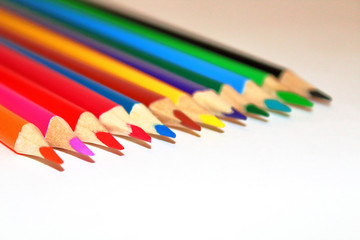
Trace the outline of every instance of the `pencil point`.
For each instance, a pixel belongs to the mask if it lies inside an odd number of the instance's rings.
[[[320,98],[324,100],[331,101],[332,99],[329,95],[323,92],[318,89],[312,89],[314,90],[310,90],[309,93],[311,96],[312,97],[316,98]]]
[[[247,118],[246,116],[236,110],[237,109],[232,108],[233,113],[227,114],[222,114],[227,117],[240,119],[242,120],[246,120]]]
[[[301,106],[308,107],[312,107],[313,105],[313,103],[307,99],[295,93],[290,92],[286,91],[277,91],[277,95],[280,99],[289,104],[299,105]]]
[[[106,132],[98,132],[97,131],[96,136],[102,143],[111,148],[113,148],[119,150],[123,150],[124,148],[110,133]]]
[[[51,147],[41,147],[39,150],[42,156],[46,159],[53,162],[58,164],[62,164],[63,162],[63,161],[56,153]]]
[[[75,137],[70,140],[70,144],[74,150],[76,150],[78,153],[89,156],[94,156],[94,154],[80,139],[76,137]]]
[[[269,113],[253,104],[247,104],[245,108],[246,110],[246,112],[253,114],[261,115],[262,116],[269,117]]]
[[[267,99],[263,102],[265,102],[266,107],[272,110],[284,112],[291,112],[291,108],[277,100],[273,99]]]
[[[221,128],[225,127],[225,124],[220,120],[216,117],[212,115],[204,114],[202,115],[200,115],[200,119],[201,119],[203,123],[209,125]]]
[[[182,112],[178,110],[174,110],[173,113],[181,122],[182,125],[189,128],[194,130],[199,131],[201,130],[201,127],[192,120],[186,115]]]
[[[128,124],[130,127],[132,131],[129,135],[131,137],[133,137],[147,142],[151,143],[151,137],[141,128],[135,125],[129,124]]]
[[[155,128],[156,130],[159,134],[167,137],[174,138],[176,137],[176,134],[167,127],[168,126],[157,124],[159,125],[155,125]]]

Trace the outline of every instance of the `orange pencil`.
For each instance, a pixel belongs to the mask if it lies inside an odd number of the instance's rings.
[[[4,107],[0,104],[0,141],[9,148],[18,154],[33,156],[41,158],[46,159],[53,162],[62,165],[63,161],[48,144],[45,140],[40,130],[36,126],[17,115]]]

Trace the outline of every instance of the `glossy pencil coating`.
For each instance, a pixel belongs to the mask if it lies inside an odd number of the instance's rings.
[[[73,92],[84,92],[90,96],[97,103],[96,105],[89,102],[83,102],[81,98],[68,93],[67,89],[59,89],[52,87],[51,89],[61,94],[67,94],[66,96],[74,102],[80,105],[95,111],[92,106],[102,106],[100,114],[110,108],[110,114],[113,109],[118,109],[119,105],[123,106],[125,111],[129,114],[126,120],[131,131],[129,136],[137,138],[146,141],[151,142],[151,137],[141,128],[131,123],[132,121],[131,116],[143,119],[139,124],[150,133],[155,134],[159,134],[156,130],[154,126],[163,124],[158,119],[149,112],[145,106],[139,106],[140,103],[98,83],[69,70],[25,49],[0,38],[0,43],[4,44],[15,51],[10,51],[7,49],[0,46],[0,52],[4,55],[0,55],[0,61],[12,67],[16,70],[26,72],[25,69],[19,68],[19,65],[10,64],[20,62],[25,66],[30,64],[31,68],[36,69],[40,72],[45,69],[39,65],[23,57],[20,53],[48,67],[69,78],[77,83],[82,85],[84,87],[80,87],[76,84],[69,82],[63,78],[59,79],[56,75],[52,75],[57,81],[62,83],[73,89]],[[109,129],[113,129],[114,127],[108,125]],[[118,134],[117,128],[115,128],[115,133]],[[2,56],[7,56],[7,59],[1,57]],[[47,79],[43,79],[45,84]],[[99,115],[100,120],[102,115]],[[116,113],[117,116],[120,113]],[[99,96],[99,94],[104,96]]]
[[[4,107],[5,106],[0,105],[0,141],[8,147],[13,150],[17,153],[27,155],[43,158],[58,164],[62,164],[63,161],[48,144],[44,138],[40,130],[36,126],[22,118],[18,115]]]
[[[148,90],[147,95],[151,95],[150,91],[156,92],[160,96],[161,95],[170,99],[183,111],[190,116],[195,121],[199,120],[206,124],[213,125],[217,127],[221,125],[216,117],[208,118],[210,117],[203,118],[198,115],[209,115],[212,113],[201,107],[192,99],[186,93],[141,72],[89,48],[36,25],[18,18],[13,15],[14,18],[5,25],[10,25],[14,24],[13,28],[17,28],[17,33],[29,34],[29,39],[35,45],[37,38],[41,39],[41,44],[36,47],[43,47],[42,53],[50,48],[54,55],[67,59],[66,62],[71,62],[71,64],[78,64],[79,61],[83,67],[79,67],[88,72],[97,72],[97,76],[101,78],[101,83],[109,87],[113,88],[117,86],[117,91],[130,88],[129,83],[137,85]],[[184,108],[184,98],[188,98],[187,102],[192,101],[192,106]],[[140,93],[140,88],[133,93]],[[144,100],[146,100],[145,95],[142,95]],[[124,84],[128,85],[125,89]],[[108,74],[106,78],[103,75]],[[5,29],[10,30],[9,28],[5,27]]]
[[[190,80],[206,87],[215,91],[227,102],[233,106],[236,106],[240,111],[247,112],[246,104],[252,104],[244,97],[233,91],[232,91],[231,95],[238,95],[236,96],[225,96],[227,95],[224,90],[225,89],[224,84],[214,80],[195,73],[183,68],[179,67],[175,65],[152,56],[128,47],[124,45],[116,44],[115,48],[119,48],[130,54],[135,56],[139,59],[140,57],[144,63],[144,59],[148,64],[155,65],[160,69],[165,69],[169,72]],[[106,50],[108,55],[112,56],[110,53],[114,52],[114,48],[111,48],[101,43],[102,39],[95,35],[90,35],[90,37],[86,37],[85,35],[82,35],[72,30],[69,29],[73,27],[72,25],[67,25],[66,28],[43,18],[37,15],[36,16],[23,9],[16,8],[15,11],[20,13],[30,19],[38,23],[42,24],[51,28],[52,29],[70,36],[78,41],[85,43],[85,39],[88,45],[96,49],[100,46],[103,48],[97,50]],[[111,42],[105,41],[109,45],[113,45]],[[10,9],[14,11],[14,7]],[[254,112],[252,113],[258,114]]]
[[[0,104],[17,114],[28,121],[36,125],[39,129],[45,138],[52,146],[78,152],[85,155],[91,156],[95,155],[86,146],[81,140],[77,138],[66,121],[50,112],[44,108],[34,103],[7,87],[0,83]]]
[[[238,112],[214,93],[212,95],[211,90],[206,87],[174,74],[166,70],[151,64],[120,51],[107,45],[103,44],[85,36],[55,24],[52,24],[48,21],[41,21],[38,16],[37,18],[26,15],[26,16],[39,23],[49,28],[67,36],[118,60],[154,77],[175,87],[193,96],[195,100],[209,110],[215,113],[222,114],[228,117],[245,120],[246,116]]]
[[[187,33],[183,30],[176,30],[176,28],[162,24],[155,23],[155,22],[148,19],[138,17],[124,11],[119,11],[119,8],[115,11],[98,3],[93,3],[87,2],[86,5],[79,4],[79,8],[83,8],[87,5],[94,6],[90,11],[100,12],[100,10],[108,13],[114,16],[126,23],[136,23],[135,27],[140,25],[164,34],[168,35],[210,51],[240,63],[245,64],[273,75],[278,78],[278,81],[283,82],[283,76],[290,72],[285,68],[280,66],[242,52],[223,46],[219,44],[195,35],[196,34]],[[289,88],[295,91],[298,91],[300,95],[305,96],[309,95],[311,97],[331,101],[331,97],[328,95],[317,89],[313,90],[312,86],[301,79],[298,78],[293,81],[294,85],[289,85]],[[307,92],[302,92],[296,87],[300,83],[307,85]],[[322,94],[314,93],[318,91]]]
[[[217,54],[198,47],[183,41],[150,29],[140,25],[126,21],[119,18],[109,16],[105,13],[79,3],[73,3],[72,1],[60,0],[59,3],[64,2],[64,9],[69,2],[69,14],[75,14],[71,10],[76,10],[77,6],[81,8],[81,14],[86,12],[91,17],[102,19],[98,24],[102,24],[106,26],[101,31],[102,35],[112,40],[116,40],[134,47],[136,41],[144,41],[138,46],[137,44],[136,48],[168,61],[196,72],[195,70],[201,71],[202,67],[205,71],[201,72],[197,72],[208,77],[212,77],[217,80],[229,84],[242,94],[245,90],[244,85],[249,78],[261,86],[266,85],[268,90],[275,93],[279,89],[284,91],[285,86],[276,86],[269,77],[267,73],[252,67],[237,62]],[[120,28],[123,27],[140,35],[135,37],[130,44],[125,39],[117,37],[110,38],[107,32],[112,32],[113,36],[118,34],[124,29]],[[297,101],[302,98],[299,96],[296,98],[292,98],[290,103],[300,105],[305,101]],[[152,48],[158,48],[156,53],[146,48],[141,48],[147,44]],[[65,18],[76,22],[73,16],[69,18]],[[44,8],[48,9],[47,13],[52,13],[51,8]],[[127,38],[134,37],[126,33]],[[155,41],[148,41],[147,37]],[[284,102],[290,98],[283,98]],[[62,7],[60,3],[56,8]],[[187,63],[179,62],[181,59]],[[60,19],[64,20],[64,15],[60,14],[63,18]],[[144,37],[144,39],[135,38],[137,37]],[[55,17],[60,15],[55,13],[54,14]],[[167,44],[171,48],[165,48]],[[165,52],[162,57],[161,51]],[[206,76],[205,72],[211,74]],[[109,25],[104,24],[108,21]],[[267,84],[268,80],[272,83]],[[118,30],[116,32],[116,26]],[[59,11],[56,9],[55,12]]]
[[[245,84],[248,80],[247,78],[197,58],[174,49],[150,40],[125,30],[119,28],[105,21],[101,21],[82,12],[77,11],[66,6],[57,1],[56,2],[41,0],[36,1],[26,0],[15,0],[14,2],[19,3],[65,22],[75,25],[85,30],[95,34],[98,34],[112,41],[118,42],[137,49],[172,63],[190,70],[199,74],[233,86],[239,93],[243,93]]]
[[[124,114],[128,115],[123,108],[116,103],[67,78],[40,64],[10,49],[0,45],[0,64],[12,69],[12,70],[22,74],[26,78],[48,90],[61,96],[69,100],[94,114],[100,121],[102,123],[113,133],[128,136],[131,132],[131,126],[123,120]],[[144,134],[138,137],[135,133],[131,136],[142,138]],[[16,48],[13,44],[6,43],[11,47]],[[5,40],[0,40],[3,44]],[[48,81],[48,79],[53,79],[53,81]],[[16,51],[21,50],[18,47]],[[127,117],[128,121],[131,117]]]
[[[57,115],[63,118],[82,141],[92,143],[104,145],[110,147],[116,146],[113,144],[109,146],[102,140],[97,137],[99,136],[104,136],[108,133],[106,129],[94,115],[78,106],[61,97],[34,83],[20,75],[5,67],[0,64],[0,82],[28,99]],[[110,133],[106,142],[110,142],[110,138],[116,142],[115,138]],[[121,150],[124,148],[118,143],[116,149]]]

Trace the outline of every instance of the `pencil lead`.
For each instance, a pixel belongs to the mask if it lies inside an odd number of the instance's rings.
[[[159,125],[155,125],[155,128],[157,132],[161,135],[172,138],[175,138],[176,136],[176,134],[167,127],[164,125],[163,125],[157,124]]]
[[[106,132],[98,132],[97,131],[96,136],[102,143],[111,148],[113,148],[119,150],[123,150],[124,148],[110,133]]]
[[[83,154],[84,155],[90,156],[94,156],[94,154],[80,139],[76,137],[75,137],[71,139],[70,142],[71,147],[79,153]]]
[[[46,159],[58,164],[62,164],[63,162],[63,161],[56,153],[51,147],[41,147],[39,150],[42,156]]]
[[[225,124],[220,120],[216,117],[212,115],[205,114],[201,114],[203,115],[200,115],[200,119],[201,119],[203,123],[209,125],[221,128],[225,127]]]
[[[128,124],[130,127],[132,131],[129,135],[131,137],[133,137],[147,142],[151,143],[151,137],[141,128],[135,125],[129,124]]]
[[[246,112],[253,114],[261,115],[262,116],[269,117],[269,113],[253,104],[248,104],[245,106]]]
[[[267,99],[264,101],[267,108],[271,110],[279,111],[284,112],[291,112],[291,108],[277,100],[273,99]]]
[[[332,99],[329,95],[323,92],[318,89],[311,89],[313,90],[309,90],[309,95],[310,93],[311,97],[318,98],[320,98],[324,100],[331,101]]]
[[[186,115],[182,112],[178,110],[174,110],[173,112],[174,116],[178,118],[180,120],[182,125],[189,128],[194,130],[199,131],[201,130],[201,127],[192,120]]]
[[[308,107],[312,107],[313,105],[313,103],[307,99],[295,93],[287,91],[277,91],[277,95],[280,99],[289,104],[299,105],[301,106]]]
[[[242,120],[246,120],[247,118],[246,116],[238,111],[232,107],[232,110],[233,112],[229,114],[222,114],[227,117],[240,119]]]

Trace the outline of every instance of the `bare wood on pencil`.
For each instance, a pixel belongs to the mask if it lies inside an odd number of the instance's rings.
[[[76,136],[75,135],[70,127],[65,120],[57,116],[54,116],[50,121],[48,129],[45,138],[47,142],[49,142],[52,147],[59,148],[63,148],[69,150],[74,151],[73,147],[70,144],[70,140],[74,138]]]
[[[26,123],[22,128],[15,143],[14,150],[19,153],[27,155],[30,155],[42,158],[44,158],[44,156],[40,153],[40,149],[43,147],[49,147],[48,143],[45,140],[42,134],[38,128],[34,125],[31,123]]]
[[[127,136],[131,131],[130,127],[123,121],[122,116],[124,116],[123,110],[124,111],[125,111],[122,107],[118,106],[117,106],[100,115],[99,119],[101,123],[105,125],[105,126],[110,132],[111,133],[119,135],[123,135]]]

